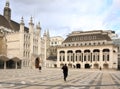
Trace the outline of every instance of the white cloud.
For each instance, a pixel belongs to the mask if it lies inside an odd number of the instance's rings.
[[[120,15],[118,11],[120,11],[120,0],[59,0],[61,1],[57,0],[11,0],[10,2],[10,6],[12,9],[12,17],[14,21],[20,22],[20,19],[23,15],[25,22],[25,24],[28,25],[29,20],[32,15],[34,18],[34,22],[36,23],[40,21],[41,25],[43,29],[50,29],[51,36],[52,35],[60,35],[60,34],[64,35],[66,34],[67,36],[67,32],[71,32],[71,31],[80,29],[85,30],[90,30],[103,29],[107,29],[111,27],[114,31],[115,24],[118,24],[120,20],[119,19]],[[1,7],[5,5],[5,1],[2,1],[2,3],[0,3],[0,8],[1,9],[4,7]],[[111,26],[109,27],[110,24],[113,24],[114,26]],[[63,31],[64,33],[61,32]]]

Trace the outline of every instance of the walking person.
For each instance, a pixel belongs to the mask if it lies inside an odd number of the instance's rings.
[[[42,69],[40,64],[39,66],[39,70],[41,73],[41,69]]]
[[[100,70],[102,70],[101,66],[100,65]]]
[[[66,64],[62,67],[64,78],[64,80],[65,82],[68,75],[68,68]]]

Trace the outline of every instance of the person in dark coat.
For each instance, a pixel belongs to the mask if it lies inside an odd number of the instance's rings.
[[[39,70],[41,73],[41,69],[42,69],[40,64],[39,66]]]
[[[64,80],[65,82],[68,75],[68,68],[66,64],[62,67],[64,78]]]
[[[100,69],[101,70],[102,70],[101,66]]]
[[[39,70],[41,73],[42,68],[40,63],[39,66]]]

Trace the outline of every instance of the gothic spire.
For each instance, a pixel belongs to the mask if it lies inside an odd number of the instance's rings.
[[[11,19],[11,9],[9,7],[10,5],[9,0],[6,0],[6,3],[4,9],[4,16],[9,22]]]
[[[31,16],[29,24],[33,25],[33,17]]]
[[[6,0],[6,5],[4,6],[9,8],[9,0]]]
[[[49,29],[47,29],[47,36],[50,37],[49,33]]]
[[[41,29],[40,24],[40,23],[39,21],[36,27],[37,29]]]
[[[22,16],[21,19],[21,23],[19,23],[24,25],[24,20]]]

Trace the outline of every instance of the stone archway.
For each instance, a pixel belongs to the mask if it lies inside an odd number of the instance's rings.
[[[109,64],[105,63],[104,65],[103,63],[103,68],[106,69],[110,68],[109,67]]]
[[[39,68],[39,65],[40,61],[38,56],[35,60],[35,68]]]
[[[54,64],[54,67],[57,68],[57,64]]]
[[[91,68],[89,67],[91,66],[87,63],[86,65],[85,63],[85,69]]]
[[[16,64],[15,61],[11,60],[10,60],[6,62],[6,68],[9,69],[15,69],[16,68]]]
[[[61,62],[60,67],[63,67],[65,65],[62,63]]]
[[[94,66],[95,69],[98,69],[99,68],[99,64],[97,63],[95,63]]]
[[[68,65],[69,68],[72,68],[72,64],[70,62]]]
[[[76,68],[81,68],[81,65],[80,64],[76,64]]]

